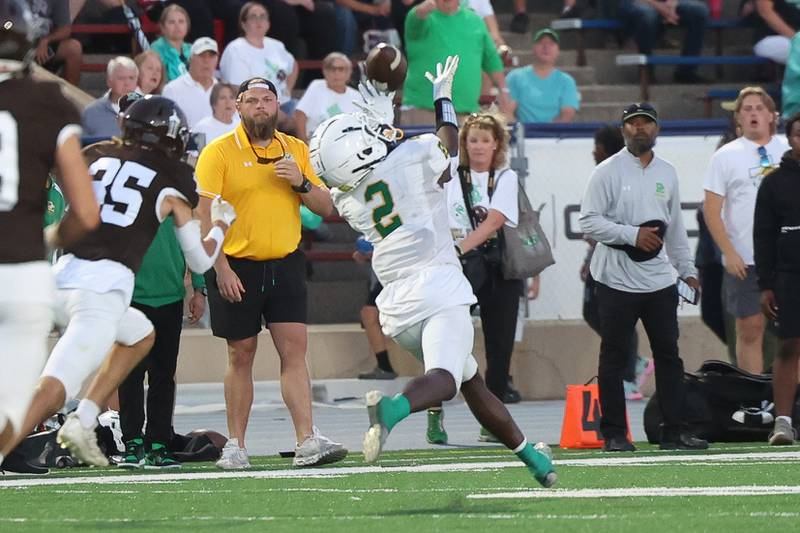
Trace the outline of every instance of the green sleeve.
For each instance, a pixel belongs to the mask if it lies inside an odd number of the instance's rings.
[[[492,40],[490,35],[487,30],[485,24],[481,24],[483,29],[482,33],[483,45],[482,70],[488,73],[503,71],[504,67],[501,59]]]

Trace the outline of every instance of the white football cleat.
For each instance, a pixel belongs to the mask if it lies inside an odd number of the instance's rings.
[[[95,430],[97,424],[96,420],[91,428],[84,428],[80,422],[76,412],[73,412],[68,415],[64,423],[58,432],[57,437],[57,442],[64,448],[68,449],[73,456],[87,465],[100,466],[108,466],[109,462],[106,456],[99,447]]]

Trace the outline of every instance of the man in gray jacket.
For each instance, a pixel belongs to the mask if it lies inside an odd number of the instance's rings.
[[[656,366],[656,382],[663,419],[660,449],[706,449],[708,444],[684,431],[682,410],[685,396],[683,381],[683,363],[679,356],[677,312],[678,294],[670,263],[687,283],[697,291],[699,285],[682,219],[677,174],[672,165],[654,154],[653,149],[659,130],[657,112],[649,103],[629,105],[622,113],[622,131],[626,147],[596,167],[584,193],[579,222],[584,235],[598,242],[590,267],[591,276],[596,280],[602,338],[598,374],[602,415],[601,424],[605,451],[634,451],[635,447],[628,441],[623,380],[629,340],[637,321],[641,319],[649,338]]]

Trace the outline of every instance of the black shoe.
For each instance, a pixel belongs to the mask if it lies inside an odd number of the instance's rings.
[[[681,84],[708,84],[712,82],[704,78],[699,75],[693,70],[686,70],[676,69],[673,75],[673,82]]]
[[[44,475],[49,473],[49,469],[31,464],[26,461],[21,453],[15,450],[8,454],[0,466],[0,470],[9,473],[35,475]]]
[[[611,437],[605,440],[604,443],[603,450],[607,452],[631,452],[636,451],[635,446],[623,436],[618,437]]]
[[[521,396],[519,392],[513,386],[512,376],[509,376],[505,393],[503,394],[502,401],[505,404],[510,404],[519,403],[521,400]]]
[[[527,13],[522,12],[518,13],[515,13],[510,23],[510,28],[511,32],[523,34],[528,31],[529,23],[529,18]]]
[[[666,434],[662,437],[659,448],[662,450],[704,450],[709,448],[708,442],[689,433],[683,432],[674,433]]]

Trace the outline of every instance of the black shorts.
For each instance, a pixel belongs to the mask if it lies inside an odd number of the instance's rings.
[[[368,282],[368,295],[364,306],[376,307],[376,300],[383,288],[372,270],[370,270],[370,274]]]
[[[262,324],[279,323],[307,323],[307,311],[306,260],[303,251],[298,250],[281,259],[261,261],[228,257],[229,265],[239,277],[245,290],[241,302],[231,303],[221,298],[214,268],[210,269],[205,275],[211,319],[212,335],[230,340],[239,340],[255,336],[261,331]]]
[[[778,272],[774,292],[778,308],[777,335],[780,339],[800,338],[800,274],[792,273]]]

